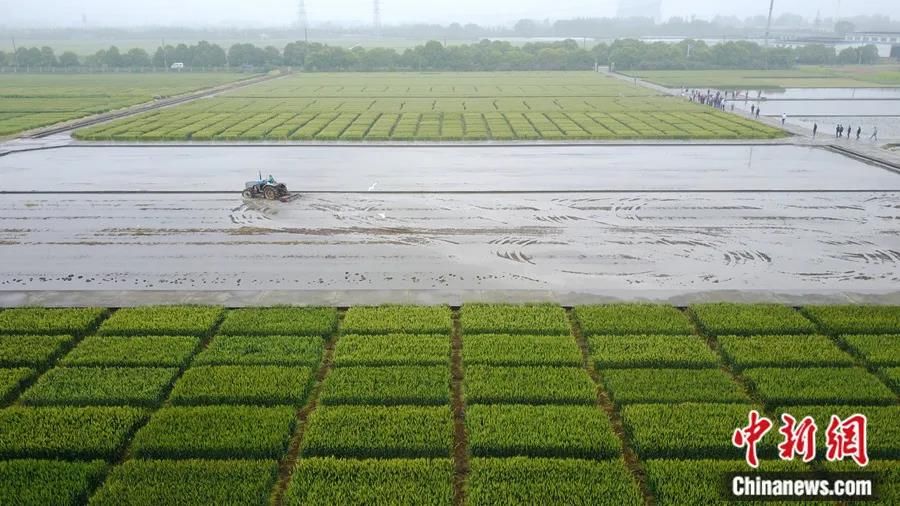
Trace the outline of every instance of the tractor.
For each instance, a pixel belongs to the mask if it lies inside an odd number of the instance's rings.
[[[242,193],[243,197],[249,199],[258,199],[277,200],[285,202],[293,199],[285,184],[276,182],[273,176],[271,175],[264,179],[260,171],[259,178],[255,181],[250,181],[245,184],[245,188]]]

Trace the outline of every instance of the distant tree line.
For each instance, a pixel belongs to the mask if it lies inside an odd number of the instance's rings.
[[[837,53],[832,46],[812,45],[795,48],[765,48],[753,42],[739,41],[710,45],[698,40],[685,40],[675,44],[660,42],[649,43],[633,39],[622,39],[609,44],[602,43],[589,48],[571,39],[557,42],[537,42],[516,46],[508,42],[483,40],[479,43],[447,46],[435,41],[401,51],[388,48],[346,48],[302,41],[289,43],[282,49],[273,46],[259,47],[250,43],[234,44],[227,51],[218,45],[203,41],[196,44],[159,47],[152,55],[139,47],[122,52],[115,45],[82,58],[69,50],[57,56],[51,47],[19,47],[15,53],[0,52],[0,65],[29,68],[46,67],[168,68],[177,61],[187,68],[265,68],[288,66],[308,71],[416,71],[581,70],[612,64],[619,70],[644,69],[784,68],[799,64],[874,64],[879,60],[876,46],[849,48]]]

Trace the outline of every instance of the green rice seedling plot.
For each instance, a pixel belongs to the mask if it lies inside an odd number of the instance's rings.
[[[879,366],[900,366],[900,334],[895,334],[891,335],[846,335],[839,337],[852,350],[867,362]]]
[[[895,391],[895,392],[900,391],[900,367],[893,367],[889,368],[883,368],[879,370],[889,381]]]
[[[469,405],[466,410],[465,423],[471,455],[481,457],[497,457],[520,456],[582,458],[591,459],[617,456],[621,454],[621,445],[606,414],[595,406],[539,406],[517,405]]]
[[[514,457],[510,458],[473,458],[470,462],[470,471],[467,488],[467,504],[485,506],[500,504],[561,504],[638,506],[644,503],[639,487],[621,459],[607,460],[589,460]]]
[[[89,493],[101,481],[106,465],[103,461],[77,462],[68,462],[49,460],[22,459],[20,460],[0,461],[0,503],[11,505],[30,505],[66,506],[86,503]]]
[[[645,368],[649,367],[690,368],[718,367],[718,360],[715,354],[699,336],[667,336],[649,335],[603,336],[599,335],[588,338],[591,355],[598,368]]]
[[[315,366],[319,364],[324,353],[325,344],[322,338],[317,336],[218,336],[213,339],[208,348],[196,356],[192,365],[272,365],[291,366],[298,365]]]
[[[78,335],[85,333],[107,312],[105,309],[95,308],[48,309],[42,308],[14,308],[0,311],[0,334]]]
[[[381,306],[379,307],[353,307],[346,312],[342,325],[342,332],[346,334],[430,334],[449,335],[451,328],[451,312],[448,306]]]
[[[508,335],[487,334],[489,335],[467,335],[463,337],[462,359],[464,364],[477,365],[509,366],[516,365],[579,366],[583,362],[581,351],[573,338],[569,337],[550,336]]]
[[[332,308],[304,308],[279,307],[275,308],[263,308],[239,309],[228,311],[225,318],[220,327],[219,333],[223,335],[239,335],[243,336],[258,335],[292,335],[325,336],[333,332],[337,324],[337,311]]]
[[[119,407],[10,407],[0,410],[0,458],[19,458],[100,459],[111,460],[124,446],[127,438],[147,416],[146,411],[139,408]]]
[[[104,335],[147,336],[154,335],[173,335],[204,336],[209,334],[224,312],[223,308],[216,307],[166,306],[149,306],[121,309],[117,311],[100,326],[97,334]]]
[[[602,380],[605,387],[610,393],[613,401],[620,404],[639,403],[715,402],[719,403],[740,402],[746,403],[751,400],[742,392],[740,387],[729,376],[719,369],[610,369],[601,371]]]
[[[640,404],[626,405],[621,409],[626,431],[636,452],[643,458],[744,458],[743,449],[736,448],[732,443],[732,436],[735,428],[747,426],[748,413],[755,408],[750,404],[681,403],[677,404]],[[771,431],[759,442],[760,455],[775,455],[777,434]]]
[[[197,366],[187,370],[175,385],[170,397],[172,403],[178,405],[225,404],[263,405],[301,405],[306,401],[313,378],[314,370],[309,367],[257,366]]]
[[[434,365],[449,364],[451,345],[449,336],[433,335],[418,335],[388,334],[386,335],[344,335],[339,339],[335,348],[333,361],[335,366],[341,367],[348,366],[381,366],[404,365]]]
[[[95,493],[90,502],[92,506],[116,506],[124,504],[161,505],[254,505],[263,506],[269,504],[269,495],[277,477],[277,462],[254,460],[200,460],[190,459],[177,461],[165,460],[130,460],[113,469],[101,488]]]
[[[453,425],[450,407],[429,407],[407,406],[394,407],[374,406],[322,406],[314,411],[308,422],[303,441],[301,453],[305,456],[327,456],[357,458],[412,458],[449,457],[453,443]]]
[[[579,306],[574,309],[574,315],[581,328],[582,334],[586,336],[601,335],[629,335],[644,334],[667,335],[689,335],[693,333],[693,327],[687,316],[676,308],[671,306],[644,304],[615,304],[599,306]]]
[[[859,472],[874,473],[876,482],[877,500],[866,501],[867,504],[882,505],[895,505],[900,503],[900,461],[896,460],[870,460],[864,470],[851,460],[847,460],[836,462],[824,462],[823,466],[826,472],[831,473]]]
[[[360,405],[433,405],[450,404],[450,365],[437,366],[393,366],[371,367],[342,367],[333,369],[325,379],[319,399],[323,405],[355,404]]]
[[[200,341],[198,337],[160,336],[135,337],[113,336],[88,336],[60,360],[59,365],[74,367],[89,367],[106,366],[129,367],[183,367],[200,345]]]
[[[49,74],[4,73],[0,78],[0,111],[16,114],[0,114],[0,135],[9,135],[36,128],[151,101],[157,96],[166,97],[221,85],[249,77],[245,74],[231,73],[192,73],[179,73],[132,74],[124,73],[80,74],[53,75]]]
[[[736,456],[736,460],[711,460],[707,459],[691,460],[669,459],[654,459],[645,461],[648,485],[659,505],[681,506],[688,504],[726,504],[723,484],[728,473],[747,472],[749,468],[744,460]],[[763,472],[808,472],[809,468],[800,461],[788,461],[760,459],[758,471]],[[793,504],[790,502],[749,502],[745,504]]]
[[[739,369],[772,366],[780,367],[803,366],[853,366],[853,358],[842,350],[828,337],[813,334],[803,335],[734,336],[722,336],[718,338],[721,349],[727,361]]]
[[[529,404],[593,404],[597,397],[597,388],[585,370],[579,367],[548,367],[544,366],[522,367],[498,367],[469,365],[465,367],[463,382],[463,390],[466,402],[472,404],[514,403]]]
[[[562,307],[550,304],[528,305],[482,304],[466,304],[460,311],[460,321],[464,334],[516,334],[539,335],[570,335],[570,328],[565,311]]]
[[[383,504],[403,504],[429,506],[450,505],[453,499],[453,465],[450,459],[371,459],[367,460],[322,458],[300,459],[295,469],[285,496],[285,505],[325,504],[358,505]]]
[[[820,326],[824,331],[837,334],[900,334],[900,306],[806,306],[802,311]]]
[[[0,402],[5,402],[15,397],[20,391],[29,379],[35,374],[36,370],[25,368],[14,368],[10,369],[0,369]]]
[[[785,335],[814,333],[816,329],[814,324],[794,309],[786,306],[775,304],[753,304],[712,303],[692,305],[690,309],[698,319],[700,328],[706,333],[712,335]]]
[[[892,404],[897,402],[897,396],[875,376],[860,368],[850,367],[846,368],[769,368],[747,369],[742,373],[750,382],[759,395],[769,404],[775,405],[798,404]]]
[[[0,335],[0,367],[33,366],[43,365],[58,357],[72,341],[72,336],[44,336],[36,335],[16,336]]]
[[[174,368],[137,368],[62,367],[52,369],[40,377],[34,385],[23,393],[20,400],[25,405],[73,405],[78,406],[107,405],[156,406],[162,402],[178,371]]]
[[[135,455],[144,458],[279,459],[285,452],[296,422],[294,407],[206,406],[202,407],[167,407],[156,412],[147,424],[134,436],[132,445]]]
[[[886,406],[875,406],[847,405],[831,404],[833,405],[819,405],[781,406],[773,409],[779,418],[776,422],[780,422],[781,413],[788,413],[799,421],[808,415],[814,419],[818,427],[816,436],[818,449],[817,458],[825,460],[826,431],[832,416],[835,415],[843,419],[855,414],[864,414],[867,418],[867,443],[869,455],[876,461],[886,458],[900,458],[900,426],[897,422],[900,418],[900,406],[896,405]]]
[[[307,140],[330,141],[391,140],[398,141],[638,139],[692,139],[773,138],[784,135],[777,129],[672,97],[656,94],[652,90],[591,72],[531,72],[475,74],[476,73],[428,73],[302,74],[262,83],[212,98],[76,131],[76,137],[89,140]],[[310,79],[322,85],[307,85]]]

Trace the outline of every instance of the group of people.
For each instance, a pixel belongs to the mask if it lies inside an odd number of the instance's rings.
[[[728,92],[723,93],[717,90],[714,95],[710,89],[705,92],[694,90],[690,90],[690,93],[686,88],[684,94],[688,96],[689,101],[707,105],[724,111],[726,108],[726,103]],[[732,99],[734,96],[734,92],[732,92]]]
[[[841,124],[837,124],[835,128],[835,138],[842,138],[846,132],[846,138],[850,139],[854,132],[852,126],[845,126]],[[877,141],[878,130],[876,125],[868,139]],[[857,140],[859,140],[863,131],[860,125],[856,127],[855,136]],[[816,137],[818,130],[818,124],[814,122],[813,129],[813,137]]]

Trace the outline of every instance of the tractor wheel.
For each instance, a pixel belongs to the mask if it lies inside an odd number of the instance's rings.
[[[253,194],[251,190],[247,189],[242,192],[242,197],[248,199],[253,198]]]
[[[276,200],[277,198],[277,193],[275,189],[271,187],[267,187],[264,191],[264,194],[267,200]]]

